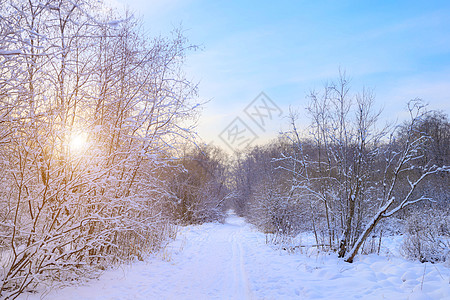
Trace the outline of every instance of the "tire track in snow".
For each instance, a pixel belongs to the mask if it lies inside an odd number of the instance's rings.
[[[238,239],[241,233],[241,229],[232,233],[232,253],[233,275],[234,282],[233,289],[235,292],[235,299],[254,299],[252,294],[252,290],[250,285],[244,263],[244,252],[242,247],[242,243]]]

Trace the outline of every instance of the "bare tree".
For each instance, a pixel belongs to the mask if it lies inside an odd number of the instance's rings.
[[[370,220],[352,248],[346,255],[344,259],[348,262],[352,262],[365,240],[369,235],[380,220],[391,216],[408,206],[420,201],[433,200],[422,194],[416,194],[417,187],[431,175],[441,172],[450,172],[450,166],[438,166],[427,160],[422,160],[426,143],[428,138],[426,135],[416,132],[416,125],[425,115],[423,111],[424,107],[422,100],[414,100],[409,102],[408,107],[411,119],[407,127],[406,136],[405,140],[401,142],[399,151],[391,151],[387,156],[387,162],[385,169],[383,181],[384,191],[380,202],[380,206],[377,212]],[[395,198],[395,192],[400,180],[404,175],[408,185],[405,193],[399,198]]]
[[[1,6],[0,57],[2,64],[0,86],[0,134],[2,165],[2,195],[0,209],[0,254],[6,258],[0,264],[1,297],[14,298],[28,287],[47,279],[62,280],[92,273],[106,265],[142,256],[156,249],[167,236],[168,220],[161,211],[170,195],[167,184],[159,175],[180,143],[191,138],[190,128],[180,127],[181,122],[187,123],[194,113],[190,100],[195,97],[196,87],[185,78],[181,69],[186,51],[192,48],[179,30],[170,37],[146,38],[130,15],[120,16],[100,10],[96,1],[10,1]]]
[[[226,182],[227,172],[226,164],[228,159],[225,153],[218,148],[210,146],[205,147],[190,149],[185,152],[182,157],[173,163],[175,170],[170,181],[171,190],[173,197],[173,205],[172,209],[174,217],[179,224],[194,224],[215,221],[223,221],[228,201],[232,195]]]
[[[310,130],[315,151],[304,151],[309,142],[300,138],[300,134],[295,125],[295,115],[291,115],[292,130],[288,137],[295,151],[283,157],[291,162],[286,167],[293,174],[292,189],[299,197],[312,202],[314,207],[318,207],[316,200],[323,204],[323,210],[327,228],[329,248],[338,249],[338,255],[350,263],[366,239],[381,219],[389,216],[409,205],[430,198],[419,194],[415,188],[430,175],[447,170],[445,167],[437,167],[424,157],[425,146],[429,138],[417,129],[418,122],[424,117],[421,101],[411,101],[408,106],[412,122],[404,129],[406,133],[402,141],[394,141],[396,130],[392,131],[389,127],[378,127],[379,112],[374,112],[373,105],[374,96],[370,91],[364,90],[361,94],[351,95],[348,81],[343,74],[337,84],[333,83],[326,86],[323,93],[312,92],[310,96],[311,102],[308,111],[313,120]],[[373,210],[379,212],[374,216],[369,216]],[[340,235],[335,247],[336,232]]]

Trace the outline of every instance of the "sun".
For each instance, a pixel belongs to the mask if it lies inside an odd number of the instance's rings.
[[[78,153],[83,151],[87,149],[87,145],[88,145],[87,141],[87,137],[86,134],[80,133],[75,133],[77,134],[72,134],[69,141],[69,147],[71,152],[75,152]]]

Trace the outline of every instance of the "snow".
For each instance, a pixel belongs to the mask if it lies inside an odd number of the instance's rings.
[[[15,50],[0,50],[0,55],[6,56],[7,55],[18,55],[22,54],[22,51],[19,49]]]
[[[115,270],[106,271],[98,280],[92,280],[84,285],[68,287],[50,292],[45,299],[66,299],[70,300],[95,299],[362,299],[450,299],[450,270],[442,265],[408,261],[394,255],[398,250],[398,239],[386,239],[385,248],[393,245],[397,248],[384,256],[371,255],[357,256],[353,264],[346,263],[335,255],[316,251],[315,248],[303,249],[301,253],[291,253],[265,243],[265,235],[234,214],[230,214],[225,224],[213,223],[181,228],[176,240],[170,243],[157,257],[153,257],[143,262],[137,262]],[[21,295],[20,299],[41,299],[42,293]]]

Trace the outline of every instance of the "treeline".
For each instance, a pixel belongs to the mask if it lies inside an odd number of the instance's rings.
[[[113,264],[144,257],[148,253],[158,250],[175,231],[173,224],[218,220],[227,191],[224,186],[223,167],[217,163],[222,157],[211,149],[199,149],[184,153],[186,146],[194,141],[189,122],[195,115],[197,87],[185,77],[182,69],[186,53],[195,49],[178,29],[169,36],[149,38],[141,29],[137,20],[128,13],[122,14],[106,9],[101,2],[88,0],[50,0],[42,1],[0,0],[0,287],[0,297],[10,299],[40,283],[50,285],[95,275],[100,270]]]
[[[174,162],[178,171],[174,173],[169,181],[170,190],[174,197],[170,211],[173,218],[176,223],[181,225],[198,224],[215,221],[223,222],[225,217],[225,211],[229,206],[229,201],[234,194],[230,190],[230,186],[228,181],[229,171],[229,156],[219,148],[208,146],[203,147],[191,147],[185,150],[180,158]]]
[[[347,79],[342,75],[337,82],[329,84],[320,92],[311,92],[306,114],[310,120],[310,125],[302,130],[295,127],[299,113],[290,112],[291,130],[269,144],[252,148],[238,155],[233,175],[238,196],[235,200],[236,211],[267,233],[292,236],[304,231],[313,231],[318,246],[333,251],[350,263],[358,252],[376,251],[383,229],[385,233],[401,230],[387,219],[391,217],[404,224],[403,231],[406,235],[403,249],[406,256],[426,261],[449,261],[450,237],[450,176],[450,125],[447,114],[437,111],[427,111],[423,102],[416,99],[408,103],[409,120],[399,124],[382,125],[379,119],[380,113],[373,108],[374,95],[366,90],[358,94],[352,94]]]

